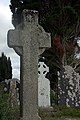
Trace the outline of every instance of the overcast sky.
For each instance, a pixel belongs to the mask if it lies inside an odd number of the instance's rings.
[[[6,56],[11,58],[11,60],[13,71],[13,78],[17,78],[21,79],[19,78],[20,74],[19,76],[20,72],[19,68],[20,64],[19,66],[20,62],[20,57],[15,53],[13,49],[8,47],[7,42],[7,33],[9,29],[14,29],[12,24],[11,23],[11,15],[12,17],[11,12],[9,7],[10,1],[11,0],[0,0],[0,56],[3,51]]]

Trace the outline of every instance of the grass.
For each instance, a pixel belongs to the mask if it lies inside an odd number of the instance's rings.
[[[45,112],[39,111],[39,114],[42,119],[40,120],[80,120],[80,109],[78,108],[70,108],[72,107],[69,108],[65,106],[53,106],[53,111],[51,113],[47,112],[43,111]]]
[[[42,120],[80,120],[80,118],[74,118],[66,117],[56,118],[50,117],[46,117],[41,119]]]
[[[50,113],[50,111],[43,111],[39,110],[39,114],[42,119],[40,120],[80,120],[80,109],[78,108],[70,108],[72,107],[69,108],[65,106],[59,106],[55,105],[54,107],[53,105],[53,109]],[[0,120],[18,120],[19,116],[19,107],[17,106],[12,108],[10,105],[9,94],[6,93],[5,95],[3,91],[3,87],[0,83]]]

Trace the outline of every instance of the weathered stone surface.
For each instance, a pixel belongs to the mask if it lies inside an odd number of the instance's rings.
[[[80,109],[80,75],[74,71],[74,69],[70,66],[66,65],[68,66],[64,66],[62,70],[58,75],[58,101],[59,105],[66,105],[68,107],[79,107]]]
[[[14,78],[13,79],[9,79],[10,85],[10,91],[9,89],[10,95],[10,103],[12,107],[20,105],[19,98],[19,90],[18,92],[19,88],[18,89],[17,84],[20,84],[18,79]]]
[[[38,13],[36,11],[28,10],[24,10],[23,12],[22,23],[13,30],[9,30],[8,33],[8,46],[12,48],[20,55],[21,59],[21,91],[22,99],[21,97],[22,111],[22,120],[37,120],[41,119],[39,118],[37,113],[38,111],[38,71],[38,61],[39,49],[43,49],[45,47],[50,47],[51,43],[51,39],[50,34],[45,32],[43,28],[38,24]]]

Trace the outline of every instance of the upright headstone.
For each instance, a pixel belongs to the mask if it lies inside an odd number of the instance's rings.
[[[17,103],[17,99],[16,88],[16,81],[13,81],[12,79],[8,79],[10,80],[10,102],[12,107],[18,105]]]
[[[19,96],[19,89],[20,81],[18,79],[14,78],[10,79],[9,78],[10,86],[9,92],[10,94],[10,102],[12,107],[15,106],[16,106],[20,105]]]
[[[61,70],[59,74],[58,72],[58,104],[61,105],[66,105],[68,107],[76,107],[80,108],[80,75],[74,71],[74,69],[70,66],[67,65],[63,67],[62,72]]]
[[[38,24],[38,13],[37,11],[29,10],[24,10],[23,12],[22,23],[16,27],[17,28],[13,30],[9,30],[8,35],[8,46],[14,49],[21,57],[21,71],[22,71],[21,75],[22,95],[22,118],[20,119],[25,120],[38,120],[40,119],[38,115],[38,71],[38,60],[39,50],[43,48],[50,47],[51,45],[51,39],[50,34],[45,32],[43,28]]]
[[[50,104],[50,82],[46,77],[46,75],[49,71],[49,67],[43,62],[39,62],[38,65],[38,76],[39,74],[38,81],[38,106],[40,107],[47,108],[51,107]]]

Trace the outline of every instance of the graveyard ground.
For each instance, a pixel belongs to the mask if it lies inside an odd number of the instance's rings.
[[[80,120],[80,118],[64,118],[66,117],[59,118],[55,118],[51,117],[53,118],[45,118],[41,120]]]
[[[68,108],[64,106],[62,107],[56,106],[52,107],[54,108],[53,111],[48,112],[50,111],[46,112],[48,111],[40,111],[39,109],[39,115],[40,115],[42,119],[40,120],[80,120],[80,109],[78,108],[74,109],[76,108]]]
[[[42,119],[40,120],[80,120],[80,109],[76,108],[78,109],[73,108],[69,108],[65,107],[66,106],[60,107],[55,105],[54,107],[53,105],[53,110],[49,111],[49,108],[48,111],[45,111],[39,110],[39,115],[40,115]],[[6,93],[5,95],[3,91],[3,87],[0,83],[0,120],[10,120],[8,119],[14,120],[18,120],[19,116],[19,106],[13,107],[14,108],[11,107],[9,101],[10,103],[10,94]]]

